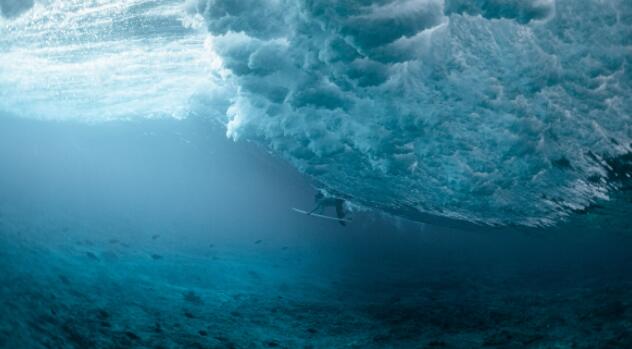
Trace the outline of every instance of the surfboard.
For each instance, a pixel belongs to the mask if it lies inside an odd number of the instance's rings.
[[[347,219],[342,219],[335,217],[320,214],[316,213],[310,213],[306,211],[296,208],[292,208],[292,210],[298,213],[306,215],[329,220],[347,222],[351,222],[351,220]]]

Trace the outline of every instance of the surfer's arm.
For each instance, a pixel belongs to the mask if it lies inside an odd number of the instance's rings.
[[[318,200],[317,199],[316,205],[313,210],[312,210],[307,214],[310,215],[313,213],[318,213],[322,214],[327,207],[334,206],[334,202],[329,198],[325,197]]]
[[[308,212],[307,214],[310,215],[320,209],[322,205],[322,201],[319,201],[316,205],[314,209]]]

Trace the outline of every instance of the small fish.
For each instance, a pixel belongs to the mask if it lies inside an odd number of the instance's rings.
[[[159,234],[155,234],[152,236],[152,240],[155,240],[159,238],[161,236]]]
[[[258,240],[254,242],[254,244],[258,244],[262,243],[262,240]]]
[[[58,276],[61,282],[66,285],[70,285],[70,281],[69,280],[66,276],[62,275],[60,275]]]
[[[162,333],[162,328],[160,323],[158,322],[156,322],[153,328],[153,331],[156,333]]]
[[[284,250],[288,250],[289,247],[285,246],[283,246],[282,249],[282,250],[286,251]]]
[[[201,305],[204,303],[201,297],[198,295],[193,291],[187,291],[189,292],[183,294],[183,296],[184,300],[190,303],[197,305]]]
[[[105,320],[109,318],[110,316],[110,314],[106,311],[102,309],[98,309],[100,310],[97,310],[97,318],[101,320]]]
[[[151,254],[151,258],[155,260],[159,260],[163,258],[161,255],[157,254]]]
[[[86,252],[85,255],[89,258],[96,261],[99,261],[99,259],[94,253],[90,252]]]
[[[266,346],[271,348],[275,347],[279,347],[280,343],[276,340],[270,340],[266,342],[265,343]]]
[[[209,243],[209,248],[213,248],[215,246],[212,242],[210,245]]]
[[[134,333],[130,331],[126,331],[125,334],[129,339],[134,340],[139,340],[140,338],[139,336]]]

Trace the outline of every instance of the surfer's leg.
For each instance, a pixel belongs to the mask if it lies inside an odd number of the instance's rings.
[[[340,219],[344,219],[344,218],[346,214],[344,206],[344,200],[339,199],[335,201],[335,206],[337,217]]]
[[[343,220],[346,215],[345,209],[344,206],[344,200],[339,199],[337,200],[336,201],[336,206],[335,206],[337,218],[339,219],[339,223],[344,226],[346,225],[346,222]]]
[[[322,211],[322,205],[319,203],[318,203],[313,210],[310,211],[306,214],[310,215],[315,212],[319,210],[320,210],[321,213]]]

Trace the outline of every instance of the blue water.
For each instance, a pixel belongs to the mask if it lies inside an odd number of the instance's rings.
[[[416,0],[352,1],[0,0],[0,348],[632,348],[632,75],[632,3],[624,0],[579,1],[563,0]],[[344,200],[351,220],[347,225],[294,213],[291,208],[312,209],[317,189]]]

